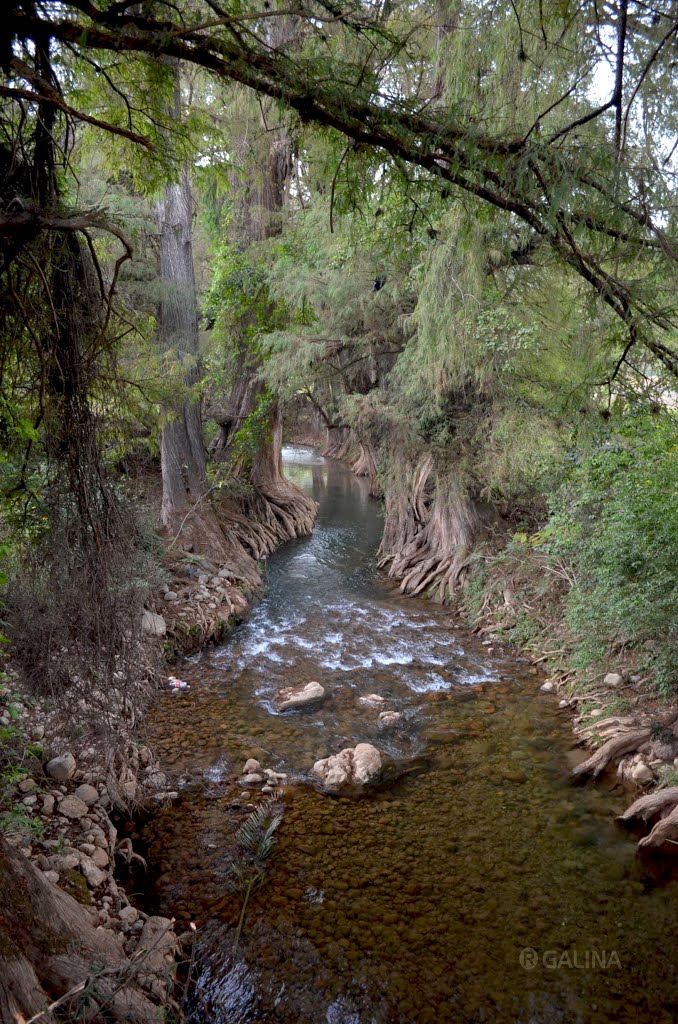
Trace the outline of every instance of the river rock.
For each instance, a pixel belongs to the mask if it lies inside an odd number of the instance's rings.
[[[49,858],[50,869],[54,870],[60,873],[72,870],[78,866],[80,862],[80,854],[75,852],[59,855]]]
[[[165,637],[167,630],[165,619],[160,615],[148,610],[144,610],[141,623],[142,632],[147,635],[158,637]]]
[[[129,905],[120,910],[118,915],[122,924],[127,927],[131,927],[131,925],[135,924],[139,916],[137,909]]]
[[[90,808],[98,799],[98,792],[94,786],[86,784],[81,784],[75,791],[74,796],[81,800]]]
[[[254,758],[248,758],[244,765],[242,774],[245,776],[249,774],[261,772],[262,768],[261,763]]]
[[[81,854],[80,859],[80,869],[87,883],[90,888],[97,888],[107,880],[108,876],[106,872],[97,867],[93,860],[85,854]]]
[[[325,691],[323,686],[316,681],[312,681],[302,686],[294,687],[283,689],[279,691],[276,699],[277,710],[282,711],[290,709],[301,708],[310,706],[319,702],[325,697]]]
[[[88,811],[88,806],[80,799],[74,795],[68,795],[61,800],[58,806],[58,813],[70,819],[80,819],[86,816]]]
[[[624,680],[622,674],[611,672],[606,674],[603,680],[604,685],[612,688],[616,688],[622,685]]]
[[[166,602],[174,602],[178,600],[178,593],[170,590],[165,592],[163,596]]]
[[[641,784],[652,781],[654,778],[654,774],[649,766],[643,762],[639,762],[632,768],[631,777],[634,782]]]
[[[372,707],[380,707],[387,703],[385,698],[377,694],[372,694],[364,695],[359,698],[359,703]]]
[[[365,785],[379,777],[382,765],[381,755],[378,749],[371,744],[361,743],[354,748],[345,748],[339,753],[317,761],[313,766],[313,772],[319,779],[326,790],[335,792],[345,787]]]
[[[176,936],[172,929],[172,921],[166,918],[155,916],[147,918],[142,930],[136,955],[139,960],[143,962],[144,969],[150,972],[161,971],[167,973],[172,969],[178,945]]]
[[[102,848],[95,847],[93,852],[89,855],[94,864],[101,869],[108,867],[109,863],[109,858],[107,853]]]
[[[241,785],[253,785],[262,783],[264,779],[263,775],[256,773],[250,773],[242,777],[239,781]]]
[[[555,688],[555,683],[551,680],[547,680],[541,685],[540,690],[543,692],[553,692]]]
[[[51,759],[47,764],[45,770],[47,775],[59,782],[65,782],[71,779],[75,772],[76,766],[76,762],[75,758],[71,752],[66,752]]]
[[[163,771],[155,770],[149,772],[144,778],[144,784],[150,788],[157,791],[166,789],[168,784],[168,780],[166,775]]]
[[[379,714],[378,719],[378,727],[380,731],[388,731],[396,728],[402,720],[403,716],[401,712],[395,711],[384,711]]]

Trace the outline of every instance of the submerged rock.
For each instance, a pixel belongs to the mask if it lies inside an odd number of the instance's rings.
[[[310,705],[315,704],[323,700],[325,696],[325,690],[323,686],[316,681],[312,681],[302,686],[283,689],[279,691],[276,700],[277,709],[281,711],[290,709],[306,707]]]
[[[354,748],[345,748],[339,753],[317,761],[313,766],[313,772],[318,778],[326,790],[334,792],[346,787],[366,785],[379,777],[382,767],[382,758],[378,749],[369,743],[360,743]]]
[[[380,731],[388,731],[394,729],[399,725],[403,718],[403,713],[396,711],[384,711],[379,714],[378,719],[378,727]]]
[[[381,707],[387,703],[386,699],[378,694],[373,693],[359,697],[359,703],[372,707]]]

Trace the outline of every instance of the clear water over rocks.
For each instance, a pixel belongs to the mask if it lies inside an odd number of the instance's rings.
[[[163,700],[151,725],[152,740],[183,781],[180,798],[151,821],[146,836],[152,863],[159,867],[154,890],[158,908],[199,924],[200,971],[191,1019],[201,1023],[422,1024],[429,1022],[514,1022],[524,1024],[671,1021],[678,1012],[678,891],[671,885],[659,888],[642,872],[633,842],[612,824],[618,798],[601,789],[572,787],[569,776],[571,732],[553,697],[539,693],[539,678],[510,651],[490,649],[456,624],[448,611],[422,601],[402,599],[374,568],[381,527],[379,506],[349,471],[305,449],[286,450],[286,473],[322,504],[315,534],[286,545],[269,562],[267,595],[225,646],[206,651],[180,668],[191,692]],[[232,949],[241,900],[225,886],[235,838],[249,801],[233,785],[248,757],[288,775],[284,818],[263,886],[252,897],[236,953]],[[354,798],[329,796],[317,790],[311,770],[315,761],[361,741],[376,745],[386,759],[383,782]],[[320,681],[327,696],[309,708],[278,713],[275,701],[279,689]],[[403,713],[391,729],[378,728],[384,709]],[[377,705],[363,699],[374,693],[385,699]]]

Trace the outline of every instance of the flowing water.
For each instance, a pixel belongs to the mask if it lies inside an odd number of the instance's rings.
[[[594,787],[573,787],[569,780],[571,735],[567,719],[539,688],[540,678],[513,653],[489,648],[459,627],[444,609],[398,596],[373,566],[381,531],[379,505],[369,499],[365,485],[341,466],[299,448],[286,450],[286,473],[321,503],[315,534],[288,544],[269,561],[267,596],[225,646],[206,651],[181,667],[191,692],[161,701],[151,726],[151,740],[180,777],[181,797],[149,823],[145,837],[157,875],[153,897],[158,910],[199,923],[198,979],[192,1007],[195,1024],[412,1024],[474,1022],[537,1024],[672,1021],[678,1012],[678,892],[673,885],[658,888],[642,873],[632,840],[612,824],[619,797]],[[248,756],[289,775],[283,824],[263,884],[249,902],[239,947],[232,949],[241,901],[226,885],[236,830],[253,798],[238,796],[233,784]],[[357,799],[331,797],[316,791],[309,772],[315,760],[360,741],[374,742],[388,758],[385,782]],[[317,709],[277,714],[272,700],[278,689],[315,679],[325,685],[328,699]],[[376,692],[404,714],[402,729],[380,734],[376,710],[358,699]]]

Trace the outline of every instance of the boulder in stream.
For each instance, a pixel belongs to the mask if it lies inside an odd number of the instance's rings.
[[[338,753],[317,761],[313,766],[313,771],[327,791],[335,792],[348,787],[365,785],[376,780],[381,775],[382,759],[379,750],[370,743],[358,743],[355,748],[346,748]]]
[[[300,686],[279,690],[276,700],[276,709],[280,711],[302,708],[317,704],[325,698],[325,688],[315,680]]]

